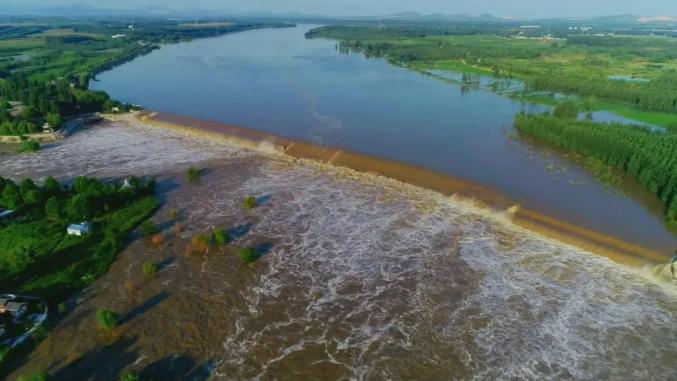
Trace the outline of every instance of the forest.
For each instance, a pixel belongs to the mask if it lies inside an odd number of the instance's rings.
[[[626,125],[615,123],[595,123],[587,121],[579,121],[562,112],[551,115],[530,115],[523,113],[516,115],[515,126],[520,133],[582,155],[599,160],[611,167],[622,171],[634,179],[646,189],[659,197],[665,206],[667,223],[677,228],[677,154],[677,134],[655,132],[643,127]]]

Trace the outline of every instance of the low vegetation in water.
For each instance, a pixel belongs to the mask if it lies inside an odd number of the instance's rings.
[[[202,176],[203,172],[203,170],[198,168],[192,167],[190,167],[187,171],[187,176],[188,180],[192,182],[196,181]]]
[[[158,264],[154,262],[148,261],[143,264],[142,268],[144,275],[148,278],[154,278],[156,275],[158,271]]]
[[[224,246],[228,243],[229,237],[227,231],[223,229],[218,229],[213,232],[212,237],[213,240],[216,245],[220,246]]]
[[[259,259],[260,255],[259,254],[254,248],[247,247],[239,249],[238,254],[240,258],[241,261],[245,264],[250,264],[255,262]]]
[[[243,202],[243,207],[246,209],[253,209],[257,207],[258,205],[256,197],[250,195],[245,198]]]
[[[97,325],[99,328],[105,331],[111,331],[115,329],[119,326],[119,314],[111,310],[107,309],[102,309],[97,311],[96,317]]]
[[[128,372],[130,373],[126,373],[120,377],[119,381],[142,381],[143,379],[137,374],[133,372]]]
[[[0,179],[0,208],[14,210],[14,215],[0,222],[0,289],[39,296],[53,303],[61,302],[71,293],[90,284],[99,276],[107,271],[116,254],[122,247],[125,236],[158,209],[159,202],[154,195],[154,181],[136,181],[138,186],[124,189],[120,184],[104,183],[94,178],[78,177],[71,187],[62,187],[54,178],[48,178],[41,187],[28,178],[17,184],[8,179]],[[66,229],[70,223],[91,222],[91,232],[80,237],[68,235]]]
[[[646,128],[612,123],[597,123],[559,118],[547,115],[530,115],[522,113],[516,116],[515,125],[520,132],[563,148],[583,156],[591,169],[609,180],[614,181],[612,167],[629,175],[645,188],[659,197],[666,207],[666,220],[669,225],[677,226],[677,154],[677,134],[654,132]]]

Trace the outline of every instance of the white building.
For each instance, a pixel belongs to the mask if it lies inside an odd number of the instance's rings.
[[[87,235],[91,232],[91,224],[87,222],[83,222],[79,224],[72,224],[68,226],[67,231],[68,235],[76,236],[80,236]]]

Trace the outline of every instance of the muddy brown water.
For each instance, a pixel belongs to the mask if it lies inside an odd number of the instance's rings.
[[[65,181],[80,173],[107,178],[141,174],[158,176],[164,207],[154,218],[168,238],[160,247],[136,239],[122,252],[110,271],[85,292],[80,304],[66,316],[10,378],[43,369],[63,380],[116,380],[124,371],[133,370],[157,380],[259,379],[264,380],[511,379],[674,379],[677,335],[674,325],[677,315],[676,292],[644,272],[535,235],[466,202],[373,175],[243,149],[134,123],[133,119],[83,130],[60,144],[30,156],[0,156],[0,175],[13,177],[54,175]],[[205,256],[187,256],[184,249],[193,234],[209,232],[218,227],[228,228],[235,240],[224,250],[213,250]],[[95,327],[95,310],[106,307],[120,312],[124,320],[114,339],[103,337]],[[264,255],[252,266],[239,264],[235,251],[238,246],[254,246]],[[156,279],[145,279],[140,267],[147,260],[163,263]],[[197,183],[187,183],[183,174],[190,165],[208,169]],[[249,194],[257,196],[262,204],[250,212],[241,208],[242,199]],[[177,235],[169,214],[174,208],[184,230]]]

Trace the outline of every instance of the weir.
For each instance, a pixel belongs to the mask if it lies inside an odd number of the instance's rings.
[[[458,178],[416,166],[332,147],[314,144],[295,139],[291,139],[247,128],[160,112],[145,111],[138,114],[137,118],[146,125],[169,129],[192,135],[225,141],[229,143],[253,149],[270,148],[275,152],[299,159],[305,159],[351,169],[356,171],[375,174],[450,196],[454,195],[471,200],[479,206],[505,213],[515,225],[567,244],[573,245],[599,255],[605,256],[616,262],[635,266],[663,263],[669,259],[668,255],[649,248],[626,242],[621,239],[554,218],[539,212],[520,207],[519,203],[490,188]]]

